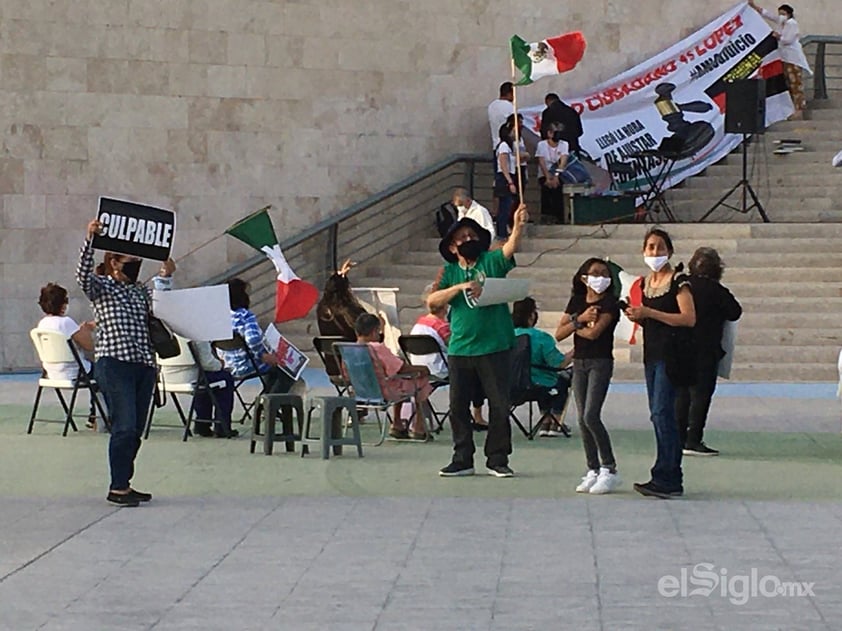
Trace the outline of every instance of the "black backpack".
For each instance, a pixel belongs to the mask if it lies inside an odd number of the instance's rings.
[[[456,209],[450,201],[441,205],[440,208],[435,211],[435,219],[438,232],[441,237],[444,237],[451,226],[456,222],[457,214]]]

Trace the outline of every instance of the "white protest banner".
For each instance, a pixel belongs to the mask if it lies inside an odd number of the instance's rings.
[[[175,215],[173,211],[116,199],[100,197],[97,218],[102,225],[102,232],[91,241],[94,248],[149,259],[164,261],[170,258],[175,230]]]
[[[216,286],[201,287],[167,291],[153,291],[153,314],[162,320],[177,334],[190,340],[205,341],[227,340],[233,337],[231,321],[228,285],[214,285]]]
[[[626,175],[620,185],[620,190],[648,189],[644,168],[655,174],[663,164],[663,159],[654,156],[633,158],[636,152],[657,149],[664,138],[677,138],[684,142],[678,158],[664,184],[668,189],[723,158],[741,143],[743,137],[724,132],[725,83],[750,78],[766,79],[766,125],[786,119],[794,110],[786,85],[777,43],[767,22],[744,2],[681,41],[647,61],[579,95],[566,96],[563,100],[581,114],[584,134],[579,143],[604,168],[615,162],[632,162],[636,173]],[[540,119],[543,107],[520,108],[526,126],[536,134],[540,134]]]
[[[400,354],[401,352],[398,340],[401,334],[401,330],[397,305],[397,296],[398,288],[378,287],[356,287],[351,289],[365,310],[384,319],[384,343],[394,354]]]
[[[726,379],[730,379],[737,334],[738,324],[736,321],[725,321],[723,329],[723,333],[721,342],[725,355],[721,359],[718,365],[717,373],[719,377]]]
[[[301,374],[309,361],[309,358],[280,333],[274,325],[270,323],[267,328],[264,334],[264,340],[267,345],[274,353],[278,361],[278,367],[280,368],[295,380],[298,380]]]

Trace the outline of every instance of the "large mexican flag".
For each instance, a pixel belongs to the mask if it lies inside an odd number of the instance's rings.
[[[577,31],[564,34],[532,43],[528,43],[517,35],[512,36],[510,43],[513,61],[515,66],[523,75],[516,85],[527,85],[543,77],[557,75],[573,69],[583,57],[587,43],[582,33]]]
[[[320,298],[318,289],[311,284],[300,279],[291,268],[283,255],[266,206],[238,222],[226,230],[227,233],[266,255],[273,263],[277,272],[276,303],[274,322],[278,323],[305,317]]]

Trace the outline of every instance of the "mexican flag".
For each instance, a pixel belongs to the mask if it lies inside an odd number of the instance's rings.
[[[643,277],[630,274],[614,262],[607,261],[612,278],[612,285],[616,299],[625,301],[631,306],[640,306],[642,302],[642,291]],[[615,329],[615,338],[622,340],[634,346],[637,342],[636,334],[641,325],[631,322],[621,310],[618,323]]]
[[[585,38],[581,32],[575,31],[533,43],[528,43],[515,34],[510,41],[512,56],[515,65],[521,72],[523,76],[515,85],[527,85],[543,77],[557,75],[573,69],[583,57],[586,46]]]
[[[276,303],[274,321],[278,323],[305,317],[320,298],[317,287],[300,279],[291,268],[283,255],[272,225],[267,206],[261,209],[230,227],[225,232],[263,253],[272,261],[277,272]]]

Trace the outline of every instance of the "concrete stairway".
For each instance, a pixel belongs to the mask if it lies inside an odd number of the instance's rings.
[[[698,245],[715,246],[728,266],[724,280],[743,305],[745,313],[740,325],[732,379],[746,381],[836,381],[836,358],[842,341],[842,244],[842,224],[676,224],[668,227],[676,244],[675,262],[686,261]],[[532,279],[532,292],[541,306],[539,326],[552,333],[569,298],[571,279],[581,262],[590,255],[607,256],[632,273],[644,273],[640,251],[645,227],[638,225],[594,227],[530,225],[513,277]],[[437,238],[418,238],[397,258],[371,261],[354,271],[352,282],[358,286],[398,286],[401,323],[406,332],[423,309],[419,297],[424,287],[434,279],[442,262],[437,252]],[[617,343],[615,351],[617,380],[642,380],[642,347]],[[310,347],[309,339],[316,334],[314,318],[306,322],[288,323],[283,330],[305,349]],[[570,347],[569,339],[561,347]]]

